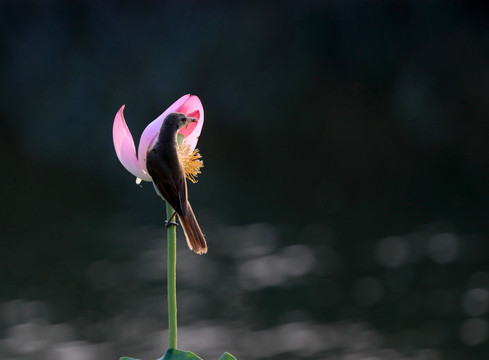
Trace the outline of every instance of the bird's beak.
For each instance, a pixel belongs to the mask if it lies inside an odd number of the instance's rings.
[[[189,124],[193,122],[198,122],[198,119],[191,117],[187,116],[188,121],[186,122],[185,127],[186,128],[188,128]]]

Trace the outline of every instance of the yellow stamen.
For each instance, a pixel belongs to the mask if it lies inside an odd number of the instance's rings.
[[[178,145],[177,149],[180,161],[181,161],[186,176],[192,183],[196,183],[198,181],[196,178],[201,172],[200,170],[203,166],[203,161],[201,160],[201,156],[197,149],[191,150],[188,145],[182,144],[184,145]]]

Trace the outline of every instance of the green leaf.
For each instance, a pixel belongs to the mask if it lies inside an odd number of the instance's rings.
[[[133,358],[129,357],[124,357],[126,356],[122,357],[118,360],[140,360],[138,359]]]
[[[193,353],[176,349],[171,348],[169,349],[168,349],[163,357],[157,360],[202,360],[202,359]]]
[[[236,358],[234,356],[227,352],[225,352],[220,358],[219,360],[236,360]]]

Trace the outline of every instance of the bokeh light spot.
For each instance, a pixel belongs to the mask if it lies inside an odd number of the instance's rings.
[[[471,289],[467,291],[463,299],[462,306],[465,313],[469,316],[474,317],[482,315],[486,313],[488,309],[489,305],[489,291],[485,289],[481,288],[474,288],[476,289]]]
[[[409,252],[408,246],[406,242],[403,238],[396,236],[391,236],[393,237],[388,237],[381,240],[378,245],[376,251],[377,258],[381,265],[386,267],[393,268],[402,265],[406,260],[408,256]]]
[[[488,333],[488,324],[486,320],[479,318],[473,318],[465,321],[460,328],[460,337],[463,343],[467,345],[472,346],[478,345],[486,341]]]
[[[431,237],[428,243],[428,251],[431,257],[436,263],[443,264],[449,263],[455,260],[459,254],[459,244],[457,239],[454,234],[448,233],[441,233],[435,235]]]

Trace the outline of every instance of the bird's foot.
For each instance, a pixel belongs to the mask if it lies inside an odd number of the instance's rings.
[[[178,226],[178,223],[171,221],[165,220],[165,228],[168,229],[171,225]]]

